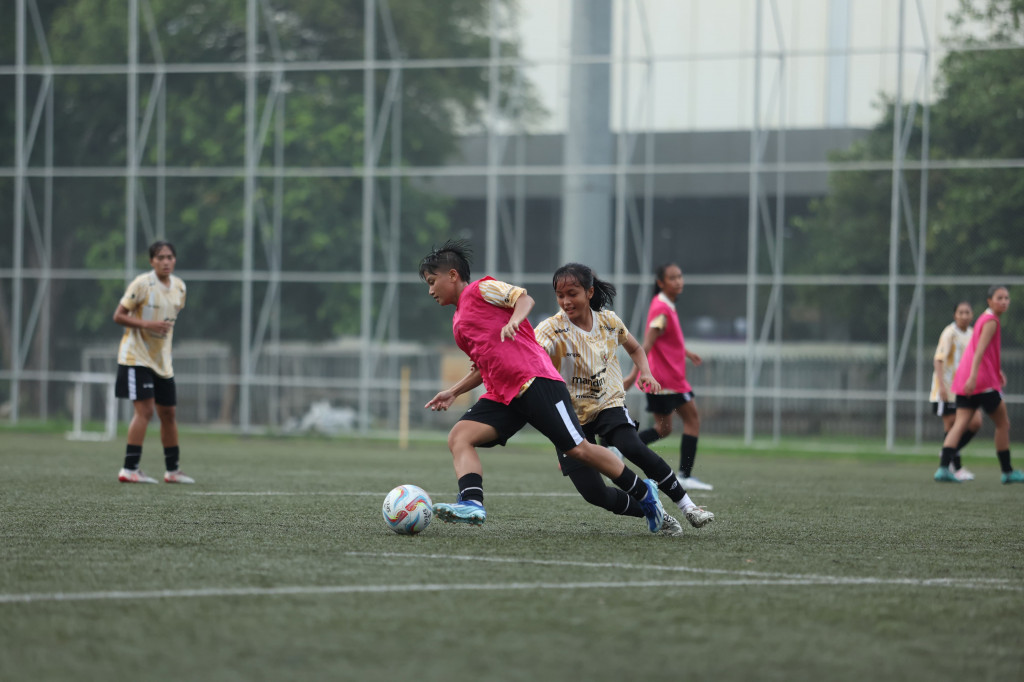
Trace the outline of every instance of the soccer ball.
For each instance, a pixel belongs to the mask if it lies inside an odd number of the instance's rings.
[[[382,513],[385,523],[398,534],[414,535],[424,530],[429,524],[433,516],[432,501],[428,494],[420,487],[408,483],[397,487],[390,491],[383,502]]]

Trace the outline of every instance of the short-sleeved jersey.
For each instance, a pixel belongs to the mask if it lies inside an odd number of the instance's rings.
[[[137,319],[175,322],[179,312],[185,307],[186,287],[181,278],[171,275],[169,285],[163,285],[153,271],[134,278],[119,303]],[[126,326],[118,350],[118,364],[129,366],[146,366],[161,378],[173,378],[173,370],[171,352],[173,329],[165,335],[145,329]]]
[[[624,405],[623,377],[616,353],[617,347],[623,344],[629,335],[628,330],[617,314],[609,310],[594,312],[593,328],[588,332],[572,324],[563,311],[539,323],[535,330],[536,339],[545,349],[568,386],[574,409],[581,424],[588,424],[603,410]]]
[[[486,390],[483,398],[508,405],[536,377],[563,381],[545,351],[536,340],[533,329],[528,320],[523,320],[515,337],[501,341],[500,331],[511,318],[515,302],[526,290],[486,277],[466,286],[460,293],[452,323],[453,333],[456,343],[469,357],[480,374]]]
[[[651,300],[646,327],[662,328],[662,333],[655,342],[647,355],[652,375],[661,384],[662,390],[657,394],[682,394],[691,392],[692,388],[686,378],[686,364],[685,341],[674,302],[663,293],[659,293]]]
[[[978,371],[974,394],[978,394],[990,391],[1001,391],[1002,387],[1001,374],[1001,324],[999,318],[989,308],[976,320],[971,337],[960,363],[954,375],[952,386],[954,394],[965,395],[964,386],[970,374],[973,360],[977,352],[978,341],[985,324],[991,321],[995,322],[995,332],[985,350],[978,367]]]
[[[933,359],[943,361],[943,375],[942,380],[951,400],[955,399],[950,392],[955,371],[972,336],[973,328],[969,327],[962,332],[955,323],[951,323],[941,332]],[[933,371],[930,398],[930,402],[939,402],[939,385]]]

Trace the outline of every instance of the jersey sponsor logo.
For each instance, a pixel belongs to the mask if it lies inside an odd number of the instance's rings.
[[[601,388],[606,382],[606,378],[600,376],[605,373],[607,369],[603,369],[590,377],[572,377],[572,383],[588,386],[595,391]]]
[[[567,328],[556,328],[551,331],[556,334],[565,334],[571,331]]]

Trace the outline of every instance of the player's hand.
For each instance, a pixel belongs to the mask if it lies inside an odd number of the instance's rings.
[[[690,360],[694,365],[694,366],[698,366],[702,365],[703,359],[697,354],[692,352],[686,351],[686,358]]]
[[[966,395],[972,395],[976,387],[977,381],[977,377],[973,374],[969,376],[964,385],[964,391]]]
[[[500,336],[502,343],[505,339],[514,340],[520,323],[511,320],[501,329]]]
[[[174,323],[171,321],[149,321],[147,324],[148,329],[156,334],[162,335],[166,335],[173,329]]]
[[[433,411],[446,411],[454,401],[456,397],[454,393],[449,390],[445,390],[440,392],[423,406],[432,410]]]
[[[1007,378],[1005,373],[1001,370],[1000,369],[1000,374],[1001,386],[1004,387],[1007,385]]]
[[[940,387],[938,395],[940,402],[948,403],[953,402],[949,400],[949,394],[945,387]]]
[[[661,390],[661,384],[649,373],[641,373],[637,382],[638,386],[645,392],[650,393],[655,393]]]

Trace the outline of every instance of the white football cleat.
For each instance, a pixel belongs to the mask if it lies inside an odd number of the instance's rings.
[[[958,470],[953,470],[951,466],[950,468],[955,478],[960,481],[970,481],[975,479],[975,477],[972,472],[971,472],[964,467]]]
[[[666,512],[660,534],[668,536],[679,536],[683,535],[683,528],[679,521]]]
[[[704,526],[713,521],[715,517],[713,513],[698,506],[692,506],[685,511],[684,514],[689,523],[695,528],[699,528]]]
[[[119,473],[118,478],[119,482],[136,483],[148,483],[155,484],[159,482],[145,474],[141,469],[133,470],[122,468]]]
[[[164,481],[166,483],[195,484],[194,479],[184,474],[179,470],[165,472]]]
[[[680,473],[676,475],[681,486],[686,490],[706,490],[708,491],[713,490],[713,486],[700,480],[693,476],[685,477]]]

